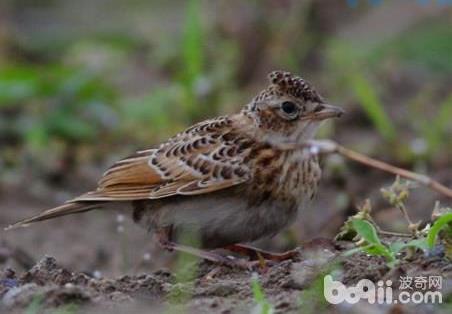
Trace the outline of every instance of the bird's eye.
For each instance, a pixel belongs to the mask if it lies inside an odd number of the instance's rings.
[[[291,116],[297,113],[298,113],[298,108],[296,104],[292,102],[288,101],[286,101],[282,103],[281,106],[282,111],[288,115],[292,115]]]

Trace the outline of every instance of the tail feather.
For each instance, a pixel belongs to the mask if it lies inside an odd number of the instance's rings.
[[[89,211],[94,209],[99,208],[102,202],[74,202],[72,203],[67,203],[63,205],[50,209],[44,211],[36,215],[26,219],[20,221],[5,228],[5,230],[10,230],[15,229],[21,227],[26,227],[32,223],[46,220],[51,219],[62,216],[78,213]]]

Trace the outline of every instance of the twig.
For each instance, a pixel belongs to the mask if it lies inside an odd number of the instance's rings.
[[[348,158],[353,160],[367,165],[399,176],[419,183],[427,186],[439,193],[444,195],[452,199],[452,189],[445,186],[439,182],[433,179],[428,176],[409,171],[369,157],[360,153],[351,150],[337,144],[336,145],[336,152]]]
[[[405,237],[409,238],[413,236],[413,234],[400,233],[396,232],[382,230],[370,215],[370,212],[368,212],[368,217],[365,218],[370,221],[374,226],[379,234],[383,235],[399,237]],[[368,199],[367,198],[367,202],[369,202],[369,209],[370,207],[370,200]],[[408,216],[407,212],[406,215]]]
[[[411,238],[413,236],[412,234],[402,233],[387,231],[382,230],[379,228],[377,228],[377,232],[382,235],[392,236],[397,237]]]

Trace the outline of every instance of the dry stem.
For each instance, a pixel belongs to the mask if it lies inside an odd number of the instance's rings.
[[[399,176],[419,183],[425,185],[429,187],[433,190],[450,198],[452,198],[452,189],[445,186],[439,182],[425,175],[420,174],[400,168],[378,160],[371,158],[365,155],[351,150],[339,145],[335,143],[336,145],[336,152],[348,158],[353,160],[367,165]]]

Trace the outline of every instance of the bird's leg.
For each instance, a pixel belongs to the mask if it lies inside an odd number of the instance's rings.
[[[217,264],[230,266],[231,267],[237,267],[250,270],[255,268],[259,265],[253,261],[248,261],[243,259],[225,256],[214,252],[208,251],[203,250],[180,244],[171,241],[171,228],[162,228],[156,231],[155,235],[158,242],[161,247],[169,251],[177,251],[186,253]]]
[[[170,226],[171,227],[166,227],[157,229],[154,235],[158,243],[162,248],[167,250],[171,253],[174,249],[174,244],[171,240],[172,236],[172,227]]]
[[[252,260],[259,260],[262,258],[265,260],[276,262],[280,262],[286,260],[292,259],[300,254],[295,250],[288,251],[283,253],[276,253],[270,252],[263,250],[250,246],[242,244],[234,244],[226,247],[224,249],[243,255],[248,256]]]

